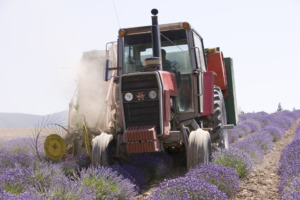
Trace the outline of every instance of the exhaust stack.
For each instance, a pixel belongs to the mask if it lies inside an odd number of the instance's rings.
[[[158,10],[156,9],[152,9],[151,12],[153,16],[152,17],[152,41],[153,57],[155,57],[159,59],[161,62],[161,45],[160,34],[160,30],[158,24],[158,20],[156,15],[158,14]],[[159,70],[162,70],[162,67],[160,63]]]

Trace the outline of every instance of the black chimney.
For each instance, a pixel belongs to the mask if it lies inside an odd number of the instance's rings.
[[[161,45],[160,34],[160,30],[158,24],[158,20],[156,15],[158,14],[158,10],[156,9],[152,9],[151,12],[153,16],[152,17],[152,41],[153,57],[155,57],[159,58],[160,61],[161,59]],[[160,70],[162,70],[161,64],[160,66]]]

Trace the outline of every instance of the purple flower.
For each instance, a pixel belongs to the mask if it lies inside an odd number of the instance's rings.
[[[287,173],[290,175],[295,173],[296,172],[300,172],[300,139],[296,139],[298,140],[294,140],[283,149],[281,154],[280,161],[278,169],[279,174],[282,174]]]
[[[163,181],[160,185],[158,189],[153,192],[149,197],[148,199],[151,200],[155,200],[159,199],[164,200],[172,200],[199,199],[207,200],[212,199],[224,200],[228,199],[224,193],[218,190],[216,186],[209,183],[202,179],[197,179],[190,177],[179,177],[179,178],[167,180]]]
[[[253,161],[248,154],[243,151],[238,149],[239,148],[231,148],[227,149],[223,149],[217,152],[213,153],[213,158],[212,162],[218,165],[235,169],[239,177],[244,177],[248,174],[253,170]]]
[[[273,142],[275,142],[281,139],[284,133],[284,131],[283,131],[277,126],[276,125],[276,124],[271,123],[262,129],[264,130],[262,131],[265,131],[272,135],[273,137]]]
[[[300,194],[299,192],[300,190],[300,124],[296,127],[295,136],[292,142],[290,143],[282,150],[278,169],[277,169],[281,179],[280,183],[278,187],[279,188],[279,192],[282,196],[282,199],[298,199]]]
[[[233,144],[231,147],[231,148],[235,148],[240,149],[240,150],[245,152],[250,156],[254,163],[260,163],[263,161],[264,157],[264,152],[260,146],[259,145],[259,144],[252,141],[251,138],[247,137],[246,138]]]
[[[142,186],[148,182],[154,179],[160,178],[163,176],[167,175],[169,169],[172,165],[172,159],[170,156],[163,152],[160,152],[156,153],[148,153],[134,154],[130,155],[128,163],[124,165],[117,165],[111,166],[112,169],[116,171],[124,177],[129,179],[130,180],[135,184],[141,187]]]
[[[15,168],[1,168],[0,171],[0,187],[1,187],[7,192],[18,195],[18,194],[22,193],[27,189],[25,188],[30,187],[29,181],[27,177],[29,177],[31,173],[30,170],[31,169],[25,168],[23,167],[17,164]]]
[[[18,195],[5,192],[0,186],[0,199],[11,200],[41,200],[45,199],[45,198],[37,196],[38,195],[28,193],[26,192]]]
[[[137,193],[135,188],[136,186],[127,179],[126,179],[115,171],[109,168],[99,166],[97,167],[89,167],[88,169],[84,169],[80,172],[80,176],[78,179],[84,186],[92,190],[97,198],[102,199],[132,199]]]
[[[300,195],[300,191],[298,190],[299,191],[295,191],[287,193],[282,196],[282,200],[299,200]]]
[[[210,163],[208,164],[200,164],[198,165],[194,168],[190,169],[186,176],[191,178],[202,179],[213,185],[217,186],[220,191],[224,192],[227,196],[229,198],[233,197],[237,192],[239,188],[239,177],[235,170],[231,168],[226,167]]]

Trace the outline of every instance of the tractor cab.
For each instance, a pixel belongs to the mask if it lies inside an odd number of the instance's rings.
[[[198,33],[190,27],[189,23],[185,22],[177,23],[159,25],[159,40],[153,42],[153,33],[152,26],[129,28],[119,30],[117,57],[118,57],[117,67],[110,69],[117,69],[118,77],[125,75],[134,74],[151,71],[147,67],[145,63],[148,58],[155,57],[153,54],[154,49],[158,47],[158,55],[156,55],[160,60],[160,65],[157,70],[173,73],[175,76],[178,95],[176,99],[177,111],[181,113],[190,113],[187,115],[181,117],[186,118],[192,118],[199,115],[203,106],[200,104],[202,91],[197,91],[198,97],[195,98],[193,90],[202,90],[204,86],[198,85],[203,83],[203,74],[206,70],[204,49],[203,48],[202,39]],[[106,69],[109,71],[110,67]]]
[[[178,93],[177,103],[179,112],[189,112],[193,110],[192,95],[192,83],[191,76],[193,69],[191,62],[189,47],[186,30],[181,28],[178,22],[178,29],[161,31],[161,48],[160,52],[161,56],[160,63],[161,67],[156,68],[162,71],[173,73],[175,76]],[[119,40],[119,44],[122,43],[123,51],[118,53],[122,53],[123,59],[119,61],[120,66],[124,66],[123,67],[119,74],[124,74],[145,72],[150,71],[146,65],[147,59],[152,57],[153,50],[152,45],[151,30],[149,26],[149,32],[144,32],[144,28],[135,28],[134,31],[143,31],[135,34],[127,34]],[[128,29],[124,32],[131,33]],[[184,100],[186,102],[180,102]]]

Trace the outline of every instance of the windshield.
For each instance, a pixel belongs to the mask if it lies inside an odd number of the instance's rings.
[[[189,54],[186,35],[186,30],[175,30],[171,31],[167,31],[161,32],[161,43],[162,55],[163,71],[172,71],[176,70],[183,74],[187,74],[191,71]],[[145,33],[147,34],[132,35],[126,36],[124,40],[124,73],[130,73],[140,71],[145,68],[144,64],[144,60],[147,58],[152,57],[152,50],[151,33]]]
[[[191,78],[192,67],[191,66],[188,46],[186,34],[186,30],[173,30],[171,31],[167,31],[161,32],[162,66],[164,71],[168,71],[174,73],[176,77],[178,86],[178,95],[176,99],[178,107],[179,112],[193,112],[193,100]],[[142,71],[145,69],[144,62],[146,58],[152,57],[152,51],[151,32],[146,34],[131,35],[124,37],[124,73],[130,73]]]

